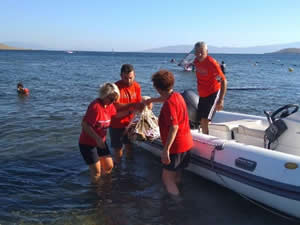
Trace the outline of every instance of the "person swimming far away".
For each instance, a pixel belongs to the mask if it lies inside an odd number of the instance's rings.
[[[20,95],[29,95],[29,89],[28,88],[24,88],[23,84],[22,83],[18,83],[17,86],[17,93]]]

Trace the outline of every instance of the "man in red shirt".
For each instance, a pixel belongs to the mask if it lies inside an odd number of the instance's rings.
[[[224,105],[224,97],[226,93],[227,87],[227,81],[219,65],[215,59],[208,55],[208,51],[206,43],[202,42],[197,42],[194,47],[195,51],[195,59],[193,63],[195,68],[197,80],[197,87],[199,95],[198,111],[197,115],[201,125],[202,131],[205,134],[209,134],[208,125],[212,118],[216,110],[218,111],[223,109]]]
[[[163,149],[161,155],[161,161],[163,164],[162,180],[168,192],[174,195],[179,195],[178,183],[180,182],[181,174],[182,170],[188,166],[190,159],[190,151],[193,145],[193,140],[190,132],[189,119],[186,104],[182,96],[178,93],[173,91],[173,87],[175,82],[173,74],[166,70],[160,70],[152,76],[153,85],[161,97],[147,100],[146,103],[163,101],[164,102],[159,115],[159,124],[160,134],[163,146]]]
[[[141,111],[145,105],[142,103],[141,89],[140,85],[135,81],[135,72],[133,66],[129,64],[125,64],[121,66],[121,71],[120,73],[121,79],[115,83],[118,87],[120,92],[120,97],[118,101],[114,104],[118,112],[127,111],[129,113],[125,116],[120,118],[112,118],[110,132],[111,145],[114,149],[115,157],[115,162],[120,163],[123,153],[123,144],[125,145],[125,149],[127,154],[131,154],[132,148],[132,143],[130,142],[126,133],[126,128],[134,117],[134,113],[133,112],[137,110]]]

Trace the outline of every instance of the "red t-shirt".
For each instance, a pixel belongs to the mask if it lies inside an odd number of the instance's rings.
[[[83,121],[84,121],[89,124],[92,128],[102,139],[104,141],[106,140],[106,136],[108,127],[110,126],[111,119],[112,115],[113,117],[116,113],[115,105],[111,104],[104,107],[101,102],[100,99],[95,99],[89,106],[83,119]],[[91,146],[97,146],[97,144],[95,140],[90,136],[82,129],[82,130],[79,141],[80,144],[85,144]]]
[[[133,83],[129,88],[126,84],[125,86],[121,80],[115,83],[118,87],[120,92],[120,97],[118,101],[118,103],[137,103],[142,101],[141,90],[140,86],[135,80]],[[111,125],[112,128],[125,128],[130,122],[133,118],[133,114],[123,117],[119,118],[112,118]]]
[[[196,71],[197,83],[198,93],[200,97],[206,97],[212,94],[217,92],[221,87],[220,80],[226,80],[226,79],[217,61],[210,56],[208,56],[201,62],[199,62],[197,58],[195,58],[194,63],[194,64]]]
[[[175,139],[170,149],[170,153],[173,154],[178,153],[185,152],[191,149],[193,145],[193,141],[192,136],[190,132],[189,119],[186,104],[182,96],[178,92],[173,92],[166,102],[165,101],[161,109],[159,117],[159,124],[161,139],[164,146],[166,142],[171,124],[172,125],[178,125],[178,131],[176,135]]]

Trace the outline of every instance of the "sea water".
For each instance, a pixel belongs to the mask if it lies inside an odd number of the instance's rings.
[[[187,225],[204,224],[216,225],[249,224],[272,224],[285,225],[287,221],[256,206],[229,190],[188,172],[184,173],[184,184],[181,188],[182,194],[180,198],[170,198],[166,193],[161,182],[161,165],[159,160],[146,151],[137,147],[132,158],[124,158],[120,167],[114,169],[111,176],[104,177],[98,186],[90,185],[88,168],[82,159],[78,147],[78,140],[81,129],[81,120],[89,103],[97,97],[98,87],[101,83],[120,79],[120,66],[125,63],[133,64],[136,72],[136,79],[141,85],[143,95],[158,96],[152,85],[151,75],[159,69],[168,69],[174,73],[176,81],[174,89],[179,92],[189,89],[196,91],[196,80],[194,72],[185,72],[170,60],[175,59],[178,63],[185,54],[118,53],[114,52],[75,52],[71,54],[61,51],[0,51],[0,224],[93,224],[116,225],[164,225],[183,224]],[[273,111],[284,105],[292,103],[300,104],[300,55],[291,54],[287,55],[275,54],[258,55],[216,54],[214,56],[218,61],[225,61],[227,70],[228,90],[225,99],[225,110],[264,116],[262,111]],[[24,86],[30,89],[30,96],[19,97],[16,92],[17,82],[23,82]],[[157,115],[161,106],[155,105],[154,111]],[[289,72],[290,67],[295,70]]]

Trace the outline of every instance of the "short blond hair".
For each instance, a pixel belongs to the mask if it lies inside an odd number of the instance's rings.
[[[114,83],[110,83],[108,82],[106,83],[105,83],[101,85],[100,84],[99,91],[99,98],[102,99],[103,99],[112,94],[118,95],[117,96],[118,99],[120,96],[119,88]]]
[[[208,50],[207,44],[205,42],[201,41],[202,42],[197,42],[194,46],[195,49],[202,48],[200,49]]]

